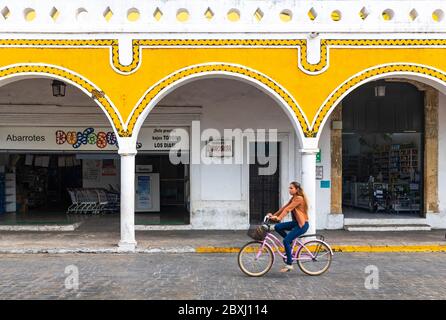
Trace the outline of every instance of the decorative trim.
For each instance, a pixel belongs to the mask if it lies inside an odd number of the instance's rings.
[[[336,90],[332,92],[321,107],[320,107],[313,124],[311,128],[303,133],[308,137],[315,137],[319,131],[323,121],[327,115],[337,104],[340,101],[344,94],[352,88],[370,78],[385,74],[404,73],[411,73],[434,78],[446,83],[446,74],[436,69],[427,66],[407,63],[408,64],[400,63],[397,64],[389,64],[371,68],[361,72],[352,77],[339,86]]]
[[[300,66],[303,72],[314,75],[320,74],[328,69],[329,65],[329,49],[332,48],[348,47],[357,48],[384,47],[395,47],[399,48],[412,47],[433,47],[446,46],[446,39],[321,39],[320,50],[320,61],[316,64],[308,64],[306,56],[306,40],[302,46],[302,55],[300,58]]]
[[[336,47],[366,48],[373,47],[446,47],[446,39],[321,39],[321,60],[316,64],[310,64],[307,60],[307,41],[303,39],[144,39],[132,40],[132,62],[128,65],[122,65],[119,61],[119,48],[117,39],[92,39],[88,40],[64,39],[2,39],[0,43],[0,47],[67,47],[110,48],[110,62],[115,71],[121,74],[127,75],[136,71],[140,67],[142,49],[146,47],[150,48],[169,47],[219,47],[223,48],[244,47],[274,47],[278,48],[289,47],[298,49],[299,58],[299,69],[308,74],[315,75],[324,72],[329,66],[329,48]],[[82,86],[82,82],[89,88],[83,87],[89,92],[100,102],[112,120],[120,136],[131,136],[137,117],[148,104],[150,96],[155,96],[156,91],[160,91],[171,83],[191,74],[216,71],[222,71],[244,75],[262,82],[281,96],[290,106],[294,111],[303,131],[305,137],[316,137],[325,116],[342,95],[353,86],[368,78],[382,74],[396,72],[408,72],[430,76],[445,81],[445,74],[433,68],[410,64],[395,64],[369,69],[350,79],[334,92],[329,97],[319,110],[313,124],[309,125],[304,115],[289,93],[271,79],[246,67],[230,65],[222,63],[218,64],[195,66],[178,71],[152,88],[145,96],[143,100],[133,112],[129,121],[128,128],[124,129],[122,120],[108,99],[97,95],[98,90],[93,88],[92,84],[78,76],[59,68],[46,66],[46,68],[55,68],[41,72],[65,77]],[[28,65],[29,70],[37,68],[33,65]],[[26,68],[27,64],[19,68]],[[66,72],[65,76],[60,74]]]
[[[230,74],[241,75],[258,81],[265,85],[279,95],[292,109],[304,132],[308,130],[308,123],[302,111],[292,96],[279,84],[270,78],[256,71],[243,66],[223,63],[212,63],[206,64],[196,65],[179,70],[168,76],[149,89],[140,100],[138,104],[131,114],[127,126],[126,134],[131,137],[137,120],[152,100],[163,90],[184,78],[199,74],[223,72]]]
[[[141,63],[142,48],[178,47],[219,47],[223,48],[244,47],[270,47],[281,48],[285,47],[296,48],[298,52],[298,65],[300,70],[308,74],[317,75],[327,70],[329,66],[329,49],[339,47],[365,48],[372,47],[431,47],[446,46],[446,39],[321,39],[320,44],[320,61],[316,64],[309,63],[307,59],[307,39],[136,39],[132,40],[132,62],[128,65],[122,65],[119,61],[118,39],[91,39],[87,40],[67,39],[4,39],[0,41],[0,47],[27,47],[31,46],[42,47],[109,47],[111,53],[110,62],[115,71],[121,74],[130,74],[136,71],[139,67]]]
[[[121,119],[115,107],[105,94],[97,95],[97,92],[103,92],[99,88],[89,81],[72,71],[57,66],[42,64],[15,64],[0,68],[0,79],[13,77],[15,76],[29,74],[43,74],[52,76],[71,83],[83,89],[83,91],[87,92],[92,96],[96,95],[95,99],[100,106],[104,111],[115,127],[119,135],[124,132]]]
[[[239,47],[289,47],[298,49],[298,67],[305,73],[315,75],[319,74],[327,70],[329,66],[329,47],[351,47],[355,48],[378,47],[429,47],[446,46],[446,39],[321,39],[320,44],[320,61],[316,64],[309,63],[307,58],[308,52],[306,39],[142,39],[133,41],[133,46],[138,45],[141,49],[145,47],[222,47],[226,48]],[[139,65],[139,61],[135,63],[135,60],[132,65]],[[134,54],[134,60],[139,58]],[[134,53],[139,51],[134,48]]]
[[[74,47],[103,48],[110,48],[110,62],[115,71],[122,74],[128,74],[136,70],[140,62],[140,49],[138,44],[138,40],[133,40],[132,44],[133,58],[132,63],[126,66],[119,63],[119,54],[118,39],[92,39],[88,40],[66,39],[0,39],[0,47],[68,47],[66,48]]]

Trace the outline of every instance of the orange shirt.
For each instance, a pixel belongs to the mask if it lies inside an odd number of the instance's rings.
[[[275,213],[273,214],[276,215],[281,220],[283,216],[285,216],[288,212],[293,211],[293,214],[295,219],[300,227],[304,227],[302,226],[309,220],[308,215],[309,214],[305,211],[304,204],[304,198],[301,196],[296,196],[298,195],[291,197],[287,204],[286,204]]]

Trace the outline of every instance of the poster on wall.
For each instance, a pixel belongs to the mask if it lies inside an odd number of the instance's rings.
[[[189,136],[187,128],[160,127],[158,128],[142,128],[142,132],[139,136],[138,149],[146,150],[150,150],[165,151],[169,150],[173,147],[183,150],[187,150],[189,147]]]
[[[117,174],[117,169],[116,164],[114,159],[103,159],[102,162],[102,176],[116,176]]]
[[[318,180],[322,180],[324,178],[323,175],[323,166],[316,166],[316,179]]]
[[[152,208],[151,193],[151,188],[150,190],[151,182],[151,177],[148,175],[138,175],[137,177],[136,204],[135,204],[138,209],[143,210],[148,210]]]
[[[233,157],[233,140],[231,139],[218,139],[216,140],[211,140],[207,141],[205,150],[206,152],[206,157],[224,158],[225,157]]]
[[[98,182],[100,181],[101,167],[101,160],[97,160],[87,159],[83,161],[83,177],[84,183]]]

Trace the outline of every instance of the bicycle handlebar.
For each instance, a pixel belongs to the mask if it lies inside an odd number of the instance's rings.
[[[263,220],[263,223],[267,224],[268,225],[269,225],[271,221],[266,214]]]

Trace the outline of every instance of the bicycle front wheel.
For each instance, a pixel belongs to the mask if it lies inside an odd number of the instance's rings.
[[[252,241],[243,246],[240,251],[238,255],[238,264],[241,270],[247,275],[253,277],[258,277],[262,276],[268,272],[271,268],[273,264],[274,259],[274,255],[271,249],[265,245],[262,249],[263,242],[259,241]]]
[[[321,275],[328,270],[331,264],[332,258],[332,253],[328,245],[322,241],[316,240],[311,240],[301,247],[300,248],[297,254],[297,263],[300,269],[306,274],[313,276]]]

